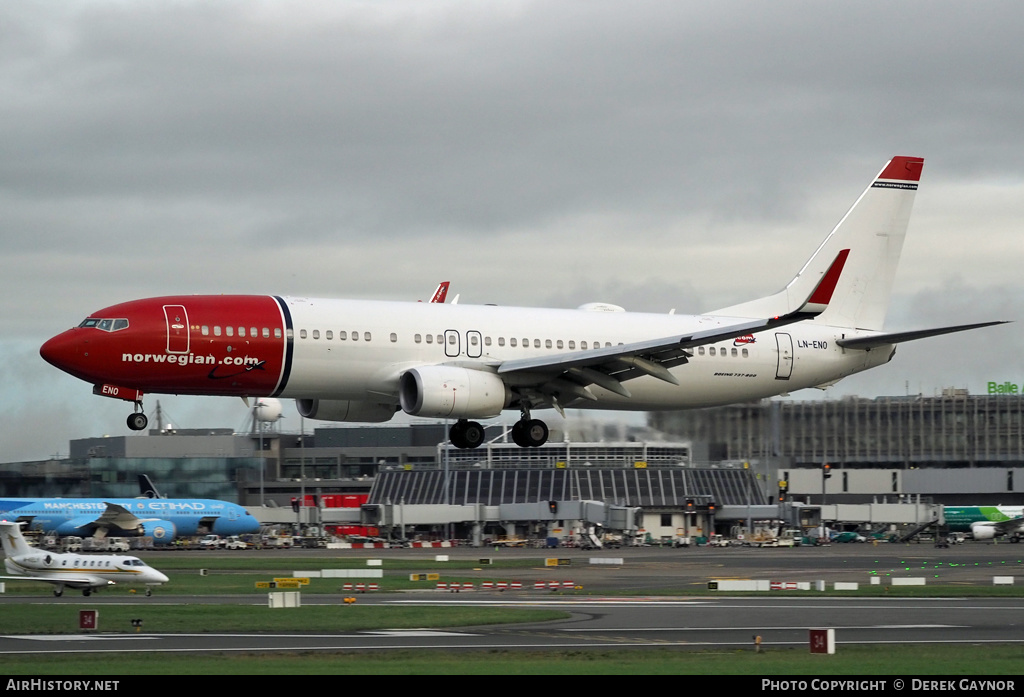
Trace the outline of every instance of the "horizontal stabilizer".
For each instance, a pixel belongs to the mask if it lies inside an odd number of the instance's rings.
[[[993,321],[989,322],[912,331],[881,334],[871,336],[836,340],[836,344],[843,348],[862,350],[869,350],[874,348],[896,344],[919,339],[970,330],[990,326],[1007,323],[1007,321]]]

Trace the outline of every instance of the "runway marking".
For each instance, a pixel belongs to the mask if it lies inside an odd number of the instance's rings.
[[[672,606],[712,605],[717,601],[711,600],[660,600],[605,598],[597,599],[566,599],[538,600],[495,599],[467,600],[387,600],[386,604],[407,604],[441,606],[454,605],[477,606],[523,606],[540,607],[563,606],[599,606],[603,607],[616,606],[626,607],[645,606],[655,606],[659,607]]]
[[[803,630],[818,629],[819,625],[809,626],[782,626],[759,625],[746,627],[739,626],[717,627],[658,627],[614,629],[617,633],[640,632],[705,631],[724,631],[728,630],[749,631]],[[906,625],[835,625],[834,629],[840,630],[859,629],[902,629],[945,628],[969,628],[969,625],[921,624],[910,624]],[[609,632],[609,629],[591,629],[581,628],[571,629],[567,628],[559,631],[570,632]]]
[[[477,643],[471,645],[461,644],[434,644],[428,647],[414,647],[386,645],[371,645],[347,646],[334,644],[296,647],[269,647],[257,645],[239,647],[185,648],[160,648],[161,653],[233,653],[237,652],[284,653],[299,651],[371,651],[416,648],[450,650],[515,649],[562,649],[570,648],[591,649],[620,647],[623,643],[602,640],[602,643],[568,643],[564,642],[527,644]],[[676,646],[688,648],[711,647],[750,647],[750,641],[725,642],[648,641],[634,641],[629,646],[646,646],[657,647]],[[1024,639],[981,639],[957,640],[928,640],[908,642],[919,645],[932,644],[1021,644]],[[152,649],[141,649],[118,647],[109,649],[89,649],[75,648],[46,651],[47,654],[79,653],[135,653],[152,652]],[[805,646],[806,640],[794,641],[764,641],[762,646]],[[904,645],[909,643],[903,640],[877,640],[873,641],[858,641],[857,644],[875,644],[879,645],[896,644]],[[4,655],[40,654],[39,651],[25,650],[7,650]]]
[[[102,635],[1,635],[0,639],[10,639],[31,641],[52,642],[121,640],[128,639],[155,639],[159,636],[123,634],[105,634]]]
[[[369,635],[399,637],[445,637],[454,636],[458,637],[465,636],[481,636],[479,634],[464,632],[450,632],[438,630],[420,629],[395,629],[393,630],[369,630],[360,633]]]

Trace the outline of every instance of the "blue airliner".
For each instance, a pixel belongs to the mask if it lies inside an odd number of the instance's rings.
[[[206,499],[130,498],[0,498],[0,519],[26,523],[26,528],[60,536],[100,537],[113,536],[151,536],[155,544],[170,544],[175,538],[213,533],[225,536],[260,532],[260,524],[243,506],[223,501]]]

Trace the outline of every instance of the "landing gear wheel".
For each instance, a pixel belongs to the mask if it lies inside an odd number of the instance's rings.
[[[475,448],[482,444],[485,436],[484,428],[478,422],[463,420],[459,420],[450,428],[449,437],[452,444],[456,447],[464,449],[470,448]]]
[[[53,589],[53,595],[56,597],[61,597],[63,593],[63,587],[61,586],[62,587],[57,587]]]
[[[147,597],[151,597],[152,595],[152,589],[148,588],[145,591],[146,598]]]
[[[137,412],[128,416],[127,423],[128,428],[134,431],[140,431],[145,429],[148,424],[148,417],[143,413]]]
[[[512,429],[512,437],[514,442],[521,447],[538,447],[544,445],[548,439],[549,433],[548,427],[543,421],[536,419],[530,419],[517,422]]]
[[[91,594],[91,589],[87,588],[82,590],[82,593],[84,597],[89,597]]]

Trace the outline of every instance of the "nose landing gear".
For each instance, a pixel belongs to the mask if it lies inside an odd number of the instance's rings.
[[[135,401],[135,407],[136,411],[128,416],[127,421],[128,428],[134,431],[141,431],[147,428],[148,422],[148,418],[142,410],[143,408],[141,401]]]

